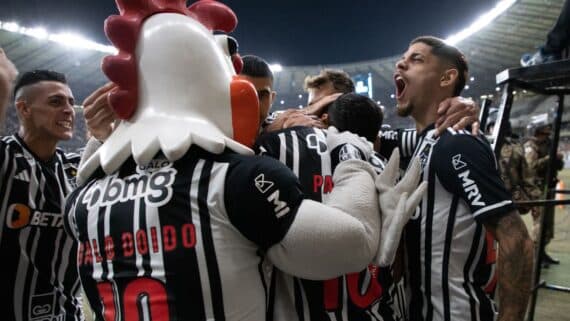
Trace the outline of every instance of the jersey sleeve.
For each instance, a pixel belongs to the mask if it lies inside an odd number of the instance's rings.
[[[417,141],[417,131],[414,129],[397,129],[395,130],[390,130],[382,132],[380,138],[381,140],[379,153],[383,158],[389,159],[394,149],[398,148],[400,153],[402,169],[405,169],[414,152]]]
[[[443,186],[450,192],[458,196],[467,203],[470,208],[475,220],[482,222],[492,216],[505,214],[515,209],[510,194],[506,189],[499,173],[496,161],[491,149],[487,142],[467,134],[453,135],[446,132],[434,147],[434,155],[431,161],[436,175]]]
[[[230,221],[246,238],[255,243],[264,250],[281,241],[289,229],[304,198],[298,179],[289,169],[279,162],[269,157],[261,157],[255,156],[231,166],[227,178],[225,190],[225,204]]]
[[[280,140],[276,132],[270,132],[262,135],[257,139],[254,145],[254,150],[256,154],[261,155],[265,155],[270,156],[274,158],[279,158],[280,143],[281,145]]]

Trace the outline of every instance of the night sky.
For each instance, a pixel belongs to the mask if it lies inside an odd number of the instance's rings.
[[[233,35],[239,41],[241,54],[257,54],[272,63],[278,62],[284,65],[317,65],[361,61],[400,54],[414,37],[428,34],[445,38],[470,24],[480,15],[493,7],[498,0],[355,0],[351,1],[319,0],[300,1],[296,0],[236,0],[223,2],[231,7],[238,16],[239,24]],[[43,26],[51,32],[74,31],[88,38],[104,43],[108,43],[103,32],[103,22],[106,17],[117,12],[113,0],[0,0],[0,20],[17,22],[26,27]]]

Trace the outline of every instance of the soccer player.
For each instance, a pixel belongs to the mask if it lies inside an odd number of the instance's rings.
[[[278,270],[274,272],[274,278],[269,293],[275,293],[269,302],[269,310],[275,320],[405,320],[405,301],[402,271],[392,271],[389,265],[381,267],[372,264],[361,271],[324,281],[317,281],[295,278]],[[257,149],[262,154],[279,160],[290,168],[299,179],[302,189],[311,199],[326,203],[330,200],[333,187],[332,175],[340,159],[350,152],[346,150],[336,151],[326,144],[327,131],[316,127],[297,126],[261,135],[257,142]],[[367,139],[372,144],[379,140],[378,134],[383,118],[381,109],[370,98],[352,93],[346,93],[337,98],[324,113],[322,118],[325,126],[335,126],[340,130],[347,130]],[[382,161],[378,157],[369,159],[378,172],[384,169]],[[397,239],[394,243],[398,244],[399,234],[383,233],[382,240],[389,235]],[[398,275],[397,281],[392,275]]]
[[[342,133],[327,136],[327,145],[354,151],[342,159],[333,175],[335,187],[329,207],[306,198],[292,172],[275,160],[252,155],[253,151],[245,145],[258,129],[243,124],[257,125],[259,121],[256,92],[249,82],[234,77],[225,53],[208,28],[230,31],[235,27],[235,15],[223,4],[212,1],[199,1],[188,9],[183,1],[167,1],[152,5],[145,1],[119,1],[122,15],[109,18],[106,29],[110,38],[120,49],[119,55],[106,58],[103,69],[119,88],[109,94],[113,109],[124,119],[106,141],[85,163],[78,175],[83,185],[70,196],[67,203],[66,225],[79,244],[78,268],[86,294],[98,319],[115,320],[148,319],[191,320],[263,320],[266,314],[266,283],[258,264],[265,258],[287,273],[307,278],[328,278],[364,268],[377,253],[380,226],[375,181],[376,175],[368,162],[361,160],[371,153],[372,147],[353,135]],[[130,39],[125,39],[125,22],[133,27]],[[395,198],[400,196],[393,190],[386,192]],[[380,175],[379,182],[387,182],[386,177]],[[352,193],[358,193],[358,200],[352,199]]]
[[[495,304],[491,298],[497,281],[500,289],[498,320],[523,320],[531,287],[530,282],[533,246],[525,226],[501,180],[494,155],[487,141],[464,130],[449,129],[439,135],[435,136],[435,124],[438,116],[437,109],[442,100],[459,95],[464,86],[468,71],[466,60],[459,50],[434,37],[420,37],[412,41],[406,52],[397,62],[394,75],[398,115],[410,116],[414,119],[419,136],[414,155],[420,158],[423,169],[423,180],[428,182],[428,191],[406,229],[406,244],[408,256],[408,272],[411,291],[410,320],[496,320]],[[497,256],[495,239],[499,243],[500,263],[497,276],[495,262]]]
[[[0,252],[4,262],[2,270],[5,276],[1,289],[1,307],[3,318],[11,320],[82,320],[81,307],[76,297],[80,288],[76,267],[76,246],[63,230],[63,215],[64,199],[75,186],[75,178],[79,157],[56,148],[59,141],[71,139],[73,133],[74,113],[74,98],[63,74],[45,70],[38,70],[22,74],[15,84],[15,104],[20,122],[19,133],[0,139],[0,223]]]

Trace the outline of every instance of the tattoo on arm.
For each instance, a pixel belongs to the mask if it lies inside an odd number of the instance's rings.
[[[532,266],[534,246],[530,238],[526,227],[517,211],[513,211],[500,217],[491,219],[484,224],[487,230],[491,232],[499,244],[498,273],[499,297],[499,321],[514,320],[523,320],[525,315],[526,310],[531,289],[532,271]]]

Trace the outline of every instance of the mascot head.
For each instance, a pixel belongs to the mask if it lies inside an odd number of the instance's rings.
[[[138,165],[146,165],[160,150],[171,162],[181,158],[193,144],[213,153],[221,153],[227,148],[242,154],[252,154],[251,147],[258,130],[259,109],[256,91],[250,83],[235,76],[243,64],[237,52],[237,43],[233,38],[223,35],[213,35],[214,31],[230,32],[237,26],[237,19],[231,8],[212,0],[201,0],[186,8],[186,0],[116,0],[120,15],[110,16],[105,23],[105,31],[110,40],[119,50],[118,55],[105,57],[102,68],[107,77],[119,87],[109,95],[109,102],[122,121],[101,148],[89,158],[79,170],[78,179],[80,183],[86,179],[100,166],[108,174],[116,171],[131,155]]]

